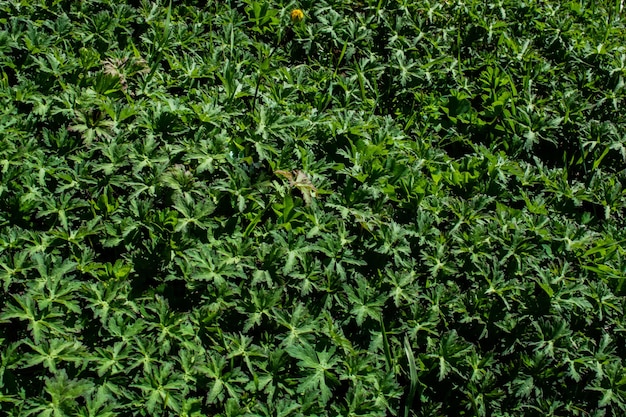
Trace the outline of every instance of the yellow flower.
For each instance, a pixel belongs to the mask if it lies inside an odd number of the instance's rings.
[[[304,16],[304,14],[302,10],[298,9],[293,9],[290,14],[292,22],[299,22],[303,20]]]

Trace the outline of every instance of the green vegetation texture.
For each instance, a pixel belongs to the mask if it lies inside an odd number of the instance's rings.
[[[626,332],[624,316],[626,285],[626,36],[624,0],[464,0],[224,1],[0,0],[0,415],[5,416],[385,417],[482,416],[626,416]]]

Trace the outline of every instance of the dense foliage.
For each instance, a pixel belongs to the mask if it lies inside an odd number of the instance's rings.
[[[0,2],[0,414],[10,416],[606,416],[626,414],[625,330],[626,228],[626,35],[624,1],[463,0],[223,1],[196,2],[11,0]]]

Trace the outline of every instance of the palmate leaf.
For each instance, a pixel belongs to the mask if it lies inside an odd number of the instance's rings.
[[[532,323],[532,324],[541,340],[538,342],[532,342],[528,345],[535,346],[534,351],[540,351],[548,357],[554,357],[555,351],[562,350],[566,351],[572,348],[570,341],[572,336],[572,332],[568,325],[565,321],[559,320],[558,321],[539,320]]]
[[[349,304],[353,306],[349,313],[354,314],[357,325],[361,326],[368,317],[374,320],[378,321],[380,317],[382,309],[388,297],[386,294],[379,294],[375,288],[371,287],[363,276],[359,275],[356,280],[357,287],[347,286],[345,289]]]
[[[243,387],[248,379],[239,368],[230,369],[226,360],[223,356],[217,355],[209,355],[207,363],[198,367],[198,370],[203,377],[208,377],[211,382],[210,388],[207,394],[207,403],[212,404],[224,401],[227,395],[230,398],[239,398]]]
[[[153,135],[148,135],[141,140],[132,145],[128,158],[132,161],[133,172],[134,176],[141,178],[143,174],[152,170],[157,166],[165,167],[169,166],[170,159],[168,153],[165,152]]]
[[[242,266],[232,262],[229,254],[218,251],[209,245],[202,245],[197,247],[186,250],[183,255],[190,267],[191,271],[189,278],[195,285],[199,282],[211,282],[218,286],[225,285],[234,278],[245,278],[245,274]]]
[[[87,397],[92,393],[94,386],[92,382],[84,380],[69,379],[65,370],[63,369],[56,373],[54,377],[46,379],[45,388],[48,399],[39,398],[30,400],[24,414],[26,416],[36,415],[39,417],[64,417],[71,414],[76,411],[79,399]]]
[[[42,278],[50,278],[56,281],[64,277],[71,272],[75,270],[76,263],[69,260],[65,259],[58,265],[59,258],[47,257],[42,254],[36,254],[32,256],[37,270]]]
[[[46,340],[41,343],[34,344],[27,340],[25,344],[29,346],[33,352],[24,355],[24,366],[29,367],[42,363],[47,369],[53,373],[57,373],[57,366],[63,362],[73,362],[77,364],[84,363],[87,351],[83,345],[78,340],[71,341],[55,338],[56,339]]]
[[[393,299],[395,307],[398,308],[402,305],[413,303],[414,295],[419,288],[415,282],[417,277],[416,270],[415,261],[411,260],[407,265],[407,270],[395,271],[390,268],[386,268],[384,272],[379,271],[380,278],[391,287],[387,297]]]
[[[75,110],[75,118],[73,122],[68,128],[69,131],[80,133],[86,145],[92,145],[93,141],[99,139],[112,139],[114,135],[115,122],[105,119],[105,113],[98,110]]]
[[[25,272],[32,268],[32,264],[28,260],[28,252],[24,251],[20,251],[11,256],[7,254],[0,257],[0,280],[3,284],[4,291],[8,291],[9,287],[17,277],[23,276]]]
[[[460,338],[456,330],[448,333],[439,340],[436,353],[427,355],[436,361],[435,367],[438,368],[438,377],[441,382],[451,371],[461,375],[460,366],[465,365],[464,361],[465,355],[472,351],[472,346]],[[435,339],[431,339],[430,342],[435,343]]]
[[[178,349],[178,354],[176,358],[176,361],[181,369],[181,376],[187,385],[191,386],[196,383],[198,374],[197,369],[198,366],[203,363],[206,350],[196,341],[187,341],[182,343],[182,347]]]
[[[296,240],[296,235],[285,230],[274,230],[270,232],[274,240],[274,246],[276,250],[287,256],[282,270],[285,275],[292,273],[297,266],[297,261],[304,262],[306,254],[318,249],[318,247],[306,241],[305,236],[299,235]],[[285,237],[286,234],[287,240]]]
[[[93,311],[94,318],[100,318],[103,323],[106,323],[109,314],[110,308],[116,304],[120,304],[117,300],[124,302],[126,295],[127,295],[124,286],[117,282],[113,282],[105,287],[104,287],[91,283],[84,286],[85,293],[84,297],[88,302],[86,306]]]
[[[92,395],[85,398],[85,405],[81,407],[77,412],[78,417],[114,417],[119,414],[114,410],[119,407],[117,407],[112,396],[107,391],[104,387],[99,387]]]
[[[107,333],[129,344],[134,345],[134,338],[145,330],[147,324],[142,320],[138,320],[139,310],[137,306],[132,301],[125,301],[123,307],[121,306],[116,307],[116,314],[109,318],[104,327],[106,329]]]
[[[311,316],[304,304],[298,303],[293,310],[289,311],[283,308],[274,308],[273,311],[277,321],[280,325],[286,327],[288,331],[287,335],[283,339],[281,343],[281,347],[287,347],[292,345],[296,345],[300,343],[311,343],[314,339],[314,334],[320,331],[319,319]]]
[[[133,342],[131,346],[132,350],[132,356],[135,360],[129,367],[129,369],[134,369],[142,365],[142,367],[144,374],[149,374],[154,371],[155,368],[159,368],[162,364],[161,355],[158,355],[159,347],[155,341],[148,339],[149,340],[136,336],[133,338]]]
[[[228,348],[229,353],[226,359],[241,358],[247,369],[252,377],[244,389],[248,392],[256,392],[264,390],[272,380],[272,376],[264,372],[262,368],[264,363],[267,358],[267,351],[254,344],[252,338],[242,335],[232,337],[228,336],[230,344]]]
[[[283,294],[282,289],[278,288],[274,290],[265,290],[261,288],[255,291],[251,291],[249,300],[247,297],[241,301],[239,306],[237,306],[237,310],[248,317],[244,323],[243,331],[246,332],[255,327],[261,325],[264,317],[271,318],[275,307],[280,304]]]
[[[38,307],[42,310],[58,305],[63,306],[69,312],[79,314],[81,311],[76,295],[81,286],[78,281],[74,281],[69,273],[75,270],[76,264],[75,262],[64,260],[61,265],[51,267],[49,259],[45,259],[39,254],[32,256],[36,262],[36,268],[42,276],[35,281],[35,291],[32,292],[32,297],[38,302]]]
[[[168,353],[173,343],[180,342],[191,339],[194,335],[194,330],[185,315],[177,314],[171,309],[167,302],[163,297],[156,295],[154,301],[148,304],[145,308],[140,307],[141,316],[147,324],[149,329],[157,334],[157,341],[159,345],[161,353]]]
[[[129,358],[130,349],[127,343],[123,342],[117,342],[111,347],[102,348],[97,346],[95,349],[96,354],[94,354],[91,360],[96,363],[98,376],[102,377],[104,375],[108,373],[114,375],[126,371]]]
[[[175,198],[173,207],[183,216],[178,218],[175,229],[176,233],[181,231],[186,232],[190,225],[194,226],[200,229],[205,230],[209,227],[211,216],[215,210],[216,206],[211,200],[205,199],[201,201],[194,201],[193,197],[190,194],[186,193],[183,195],[177,195]]]
[[[48,309],[41,310],[36,306],[33,297],[17,295],[12,295],[16,304],[10,303],[5,308],[0,314],[0,322],[6,322],[14,318],[28,322],[28,328],[32,333],[35,344],[41,343],[43,337],[49,334],[64,335],[73,330],[66,327],[62,320],[66,315],[56,309]]]
[[[286,350],[288,354],[298,360],[298,366],[303,368],[304,375],[298,379],[298,392],[302,393],[319,391],[322,404],[326,404],[331,399],[332,395],[331,386],[337,382],[337,377],[332,372],[339,362],[339,358],[334,356],[336,350],[334,346],[327,350],[317,351],[309,344],[289,346]]]
[[[179,413],[181,407],[181,403],[186,385],[180,374],[173,369],[173,364],[169,362],[165,362],[162,367],[153,368],[151,372],[147,373],[140,379],[139,383],[131,385],[131,387],[138,388],[142,391],[144,403],[143,404],[149,413],[153,415],[159,410],[169,409]]]

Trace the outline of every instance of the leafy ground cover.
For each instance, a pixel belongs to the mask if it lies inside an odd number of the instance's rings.
[[[10,1],[0,2],[0,414],[10,416],[615,416],[626,413],[626,336],[624,328],[626,131],[626,34],[622,1],[445,0],[280,1]]]

